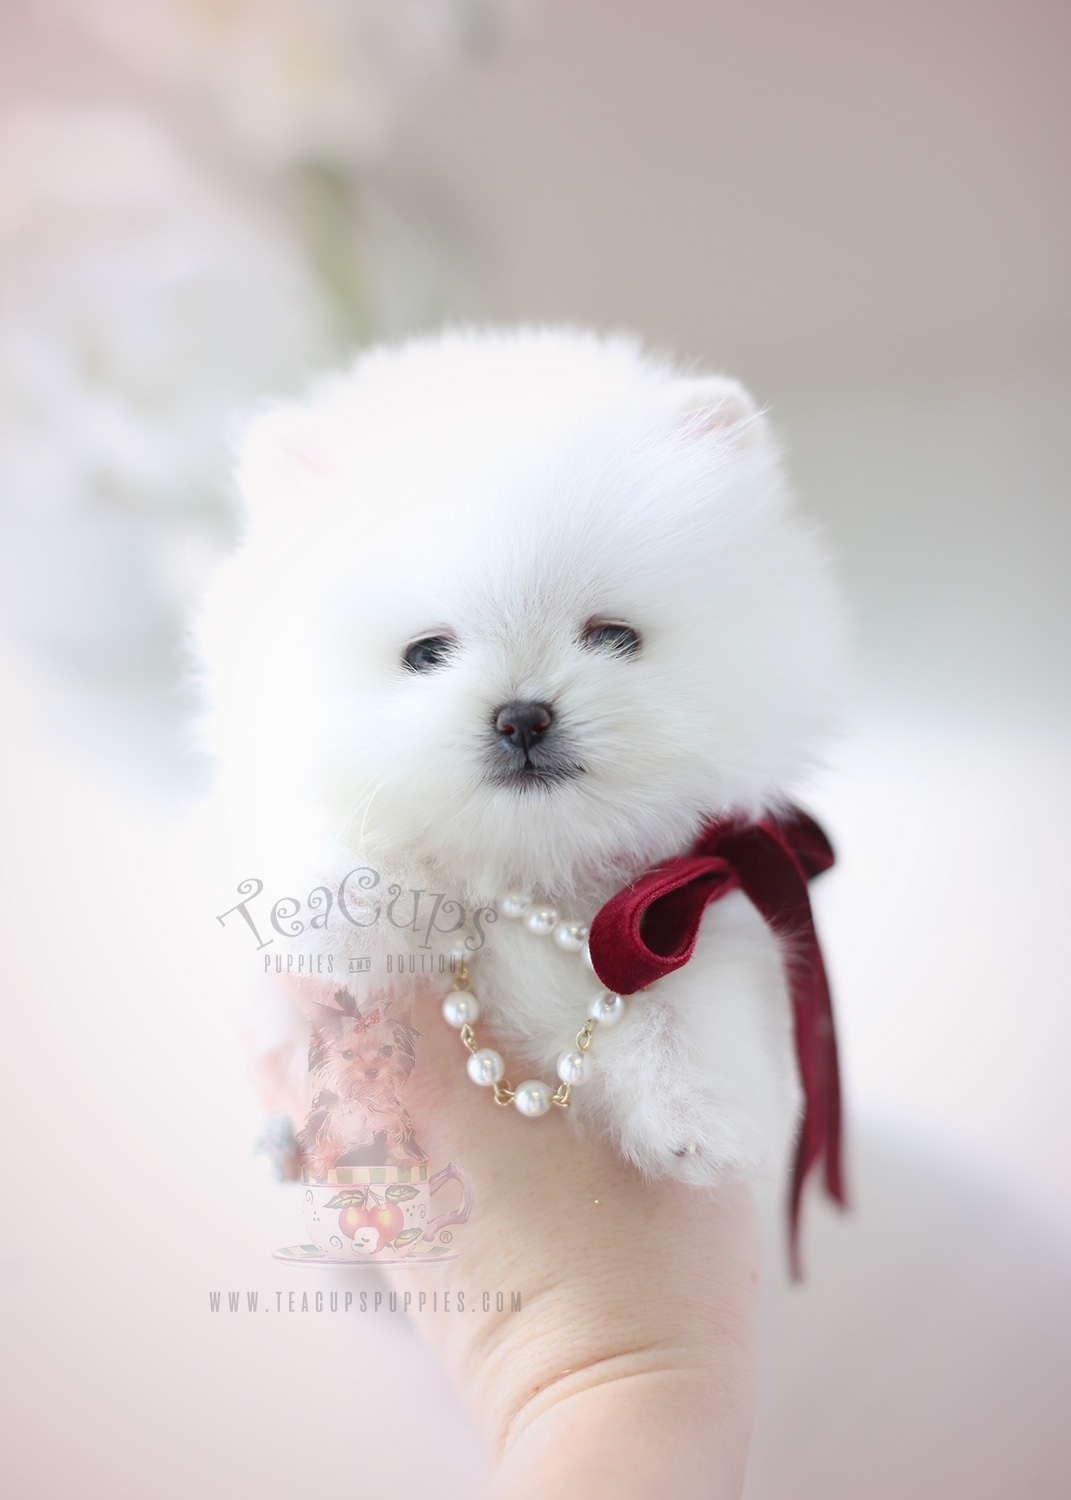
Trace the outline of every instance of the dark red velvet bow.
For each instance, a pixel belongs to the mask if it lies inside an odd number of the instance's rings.
[[[823,1158],[825,1189],[836,1202],[844,1204],[840,1149],[841,1114],[837,1054],[830,995],[806,886],[809,880],[833,865],[834,854],[821,828],[801,810],[795,809],[754,822],[728,818],[708,825],[691,853],[658,865],[611,898],[592,920],[589,949],[597,977],[614,993],[631,994],[684,965],[691,958],[705,907],[736,889],[742,890],[785,944],[787,977],[793,1010],[797,1058],[805,1100],[790,1193],[790,1254],[793,1276],[799,1276],[798,1234],[802,1188],[811,1169]]]

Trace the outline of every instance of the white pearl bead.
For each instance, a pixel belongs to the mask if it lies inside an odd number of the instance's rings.
[[[471,991],[456,990],[449,993],[443,1002],[442,1013],[448,1024],[455,1028],[460,1028],[464,1025],[474,1023],[480,1016],[480,1007],[477,998]]]
[[[590,1077],[593,1064],[589,1053],[577,1050],[565,1050],[559,1056],[557,1062],[557,1075],[562,1082],[574,1086],[582,1083]]]
[[[470,1056],[467,1063],[468,1076],[478,1085],[489,1087],[499,1082],[504,1076],[505,1066],[501,1055],[489,1048],[482,1048]]]
[[[528,1117],[537,1117],[547,1113],[551,1106],[551,1091],[547,1084],[540,1080],[526,1080],[518,1086],[514,1094],[514,1103],[519,1112]]]
[[[519,919],[530,904],[531,899],[518,892],[510,892],[501,896],[497,902],[502,915],[510,919]]]
[[[585,941],[581,954],[581,962],[594,972],[594,967],[589,946]]]
[[[530,931],[537,935],[544,936],[549,935],[554,929],[559,919],[559,914],[556,909],[549,907],[539,907],[529,910],[524,919],[525,924]]]
[[[554,929],[554,939],[557,945],[566,951],[579,953],[586,947],[588,932],[587,927],[580,924],[561,920]]]
[[[615,1025],[623,1016],[625,1007],[623,998],[606,990],[591,1002],[588,1011],[588,1016],[606,1027]]]
[[[457,967],[463,963],[467,965],[472,962],[474,956],[474,952],[462,946],[458,946],[451,949],[448,956],[452,966]]]

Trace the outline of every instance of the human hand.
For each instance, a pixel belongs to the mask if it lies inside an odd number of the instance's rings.
[[[458,1261],[414,1270],[400,1265],[386,1272],[397,1291],[439,1293],[437,1312],[425,1308],[416,1322],[484,1432],[494,1467],[487,1496],[526,1500],[553,1487],[589,1500],[627,1500],[672,1493],[676,1500],[729,1500],[741,1493],[753,1408],[759,1238],[749,1194],[740,1182],[707,1191],[670,1183],[647,1184],[602,1142],[580,1139],[561,1109],[535,1121],[495,1105],[489,1090],[474,1087],[465,1075],[465,1051],[437,1015],[438,1000],[424,994],[414,1014],[422,1035],[405,1099],[416,1135],[434,1164],[455,1160],[471,1174],[476,1186],[476,1211],[458,1240]],[[464,1312],[443,1310],[443,1291],[470,1288]],[[467,1315],[483,1291],[490,1291],[492,1311]],[[511,1311],[510,1292],[520,1292],[521,1310]],[[494,1293],[504,1291],[504,1309],[495,1311]]]

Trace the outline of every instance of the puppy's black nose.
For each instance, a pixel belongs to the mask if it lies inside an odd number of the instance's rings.
[[[367,1069],[364,1075],[367,1080],[375,1080],[378,1076],[378,1069]]]
[[[527,755],[530,749],[543,735],[553,720],[553,712],[548,705],[536,702],[514,702],[502,706],[495,714],[494,723],[496,731],[501,738]]]

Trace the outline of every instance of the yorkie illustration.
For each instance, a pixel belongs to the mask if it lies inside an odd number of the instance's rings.
[[[316,1083],[316,1093],[299,1145],[305,1171],[316,1178],[339,1166],[370,1165],[401,1165],[428,1160],[414,1135],[401,1092],[415,1064],[414,1042],[420,1034],[411,1023],[384,1006],[362,1013],[353,994],[341,989],[334,994],[332,1006],[316,1006],[308,1062]]]

